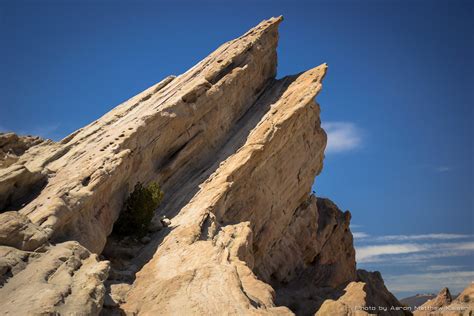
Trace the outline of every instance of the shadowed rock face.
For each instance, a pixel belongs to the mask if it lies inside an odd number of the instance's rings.
[[[338,310],[350,311],[354,304],[399,304],[383,285],[380,275],[370,276],[356,270],[349,211],[341,212],[331,200],[317,198],[310,193],[315,177],[322,171],[326,136],[320,124],[319,105],[313,100],[321,89],[327,66],[324,64],[296,75],[276,80],[278,29],[281,17],[264,21],[240,37],[226,43],[184,74],[167,78],[117,107],[96,121],[56,143],[52,142],[26,148],[0,170],[0,192],[5,212],[0,214],[0,269],[1,275],[0,302],[3,312],[13,314],[18,311],[18,302],[29,302],[21,306],[21,313],[140,314],[150,315],[271,314],[313,314],[322,307],[332,312],[332,301]],[[158,181],[165,193],[165,198],[154,219],[164,215],[171,219],[171,225],[158,226],[142,241],[108,239],[124,201],[137,182]],[[18,186],[38,189],[34,193],[17,190]]]

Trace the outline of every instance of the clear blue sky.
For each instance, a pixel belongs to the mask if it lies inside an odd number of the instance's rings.
[[[0,129],[49,137],[57,140],[97,118],[118,104],[167,76],[184,72],[225,41],[235,38],[265,18],[282,14],[286,20],[280,25],[279,76],[296,73],[324,62],[330,64],[323,91],[318,98],[322,111],[322,119],[330,133],[330,148],[325,161],[325,167],[314,188],[318,195],[330,197],[342,208],[351,210],[361,258],[359,266],[382,271],[390,288],[400,295],[429,290],[434,291],[449,284],[457,290],[461,281],[466,283],[474,278],[473,238],[474,182],[473,146],[474,22],[473,4],[469,1],[280,1],[167,1],[163,2],[129,1],[0,1]],[[432,272],[440,276],[439,284],[416,282],[418,287],[408,289],[403,286],[412,274],[428,276]],[[392,237],[386,235],[408,235],[408,239]]]

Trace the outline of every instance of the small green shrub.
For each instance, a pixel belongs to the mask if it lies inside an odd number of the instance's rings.
[[[134,190],[130,195],[125,202],[119,217],[114,226],[114,232],[120,236],[128,236],[133,235],[139,237],[146,235],[148,227],[153,217],[155,209],[159,206],[163,198],[163,193],[157,183],[153,182],[146,187],[144,187],[139,181],[135,186]]]

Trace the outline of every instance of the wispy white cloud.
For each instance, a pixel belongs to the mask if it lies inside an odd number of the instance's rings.
[[[364,239],[369,237],[370,235],[366,233],[362,232],[352,232],[353,238],[356,239]]]
[[[363,232],[355,232],[354,236],[356,240],[356,260],[360,267],[380,270],[384,270],[389,273],[383,272],[387,287],[394,293],[404,293],[403,295],[410,293],[437,292],[443,287],[449,287],[453,293],[460,291],[474,280],[474,269],[467,264],[474,255],[474,235],[468,234],[435,233],[427,234],[399,235],[372,236]],[[395,271],[403,271],[401,274]]]
[[[326,122],[321,125],[325,130],[328,136],[328,143],[326,149],[326,153],[338,153],[352,150],[357,148],[361,146],[362,140],[362,133],[360,129],[353,123],[349,122]]]
[[[389,244],[387,245],[364,246],[356,248],[356,258],[357,262],[361,263],[372,262],[376,262],[380,260],[382,256],[391,255],[412,253],[420,252],[426,249],[421,245],[413,244]]]
[[[416,263],[425,262],[429,260],[437,258],[456,257],[474,254],[474,242],[467,242],[433,243],[428,244],[410,243],[386,244],[378,245],[356,246],[356,261],[359,263],[384,263],[384,262],[392,264],[409,263]]]
[[[457,293],[461,291],[471,283],[474,279],[474,271],[454,271],[452,272],[421,273],[413,274],[389,275],[385,275],[384,279],[389,290],[396,292],[415,292],[419,293],[426,292],[431,292],[436,293],[443,287],[448,287],[452,293]]]
[[[393,257],[379,258],[378,264],[393,265],[398,265],[402,264],[406,265],[427,264],[432,261],[437,259],[448,258],[453,258],[467,256],[473,256],[474,252],[473,250],[465,249],[455,247],[452,249],[440,249],[432,248],[423,252],[406,255],[407,256]]]
[[[430,265],[424,268],[427,271],[451,271],[458,270],[462,268],[465,268],[465,266],[457,265]]]
[[[398,241],[396,242],[405,241],[409,241],[432,240],[453,240],[458,239],[473,238],[473,235],[465,234],[459,234],[437,233],[430,234],[408,235],[395,235],[375,236],[371,236],[365,233],[359,232],[359,238],[370,238],[370,242],[391,242]]]

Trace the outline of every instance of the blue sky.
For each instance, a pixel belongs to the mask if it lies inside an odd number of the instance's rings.
[[[285,19],[280,27],[279,64],[278,77],[293,74],[325,62],[330,65],[319,100],[322,110],[322,119],[330,136],[324,171],[317,179],[314,189],[318,195],[330,197],[343,209],[351,209],[360,267],[381,271],[386,279],[388,287],[400,296],[418,292],[437,291],[444,286],[451,286],[454,293],[474,278],[473,186],[474,180],[473,145],[474,22],[473,5],[468,1],[288,1],[132,1],[10,1],[0,0],[1,67],[0,76],[0,129],[59,139],[100,116],[125,100],[169,75],[184,72],[225,41],[235,38],[265,18],[282,14]]]

